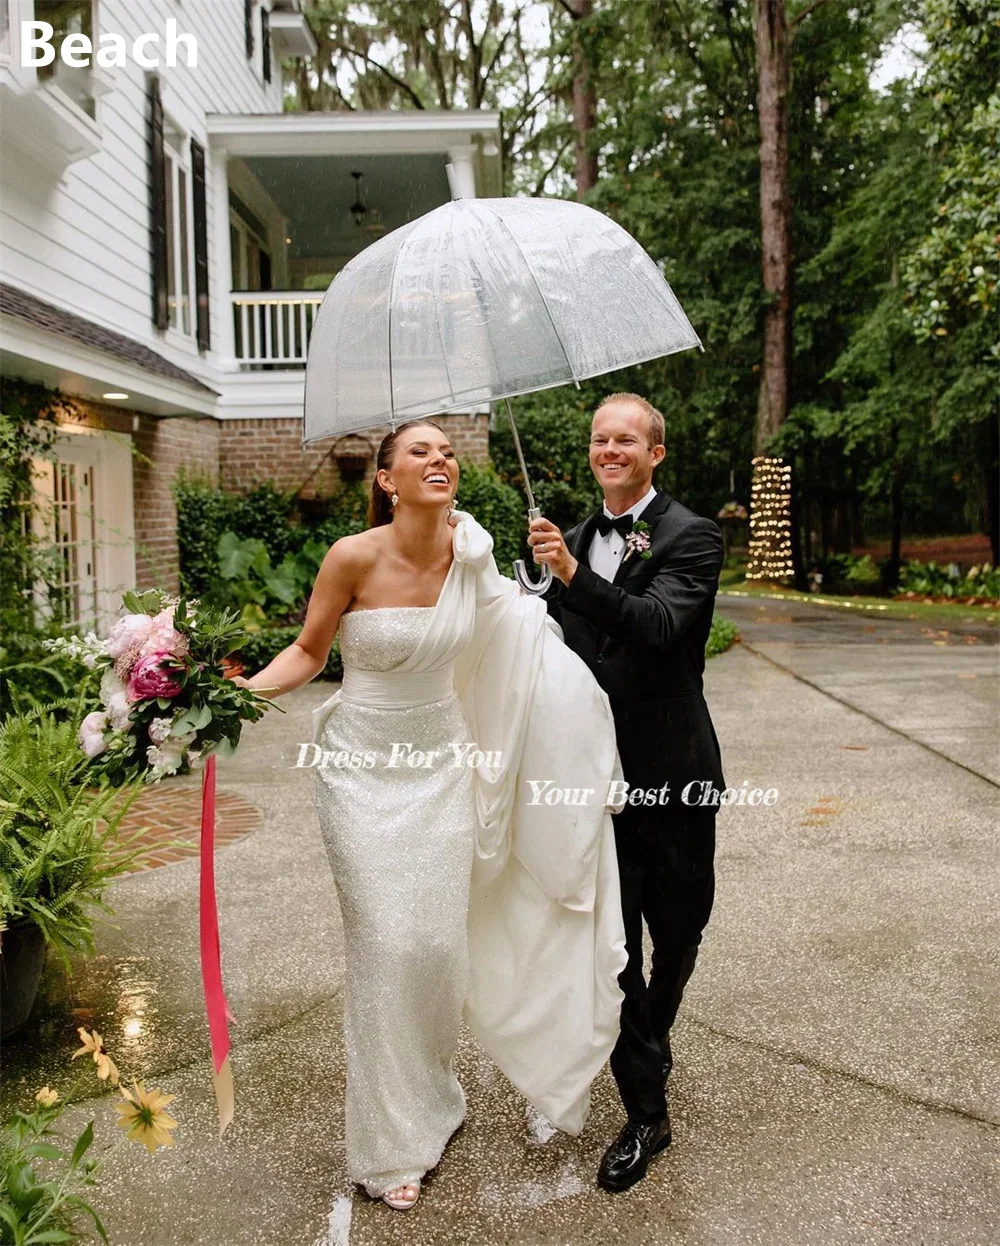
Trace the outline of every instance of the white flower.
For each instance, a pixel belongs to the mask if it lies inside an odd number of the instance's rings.
[[[975,265],[972,270],[973,275],[977,278],[982,278],[985,274],[985,270],[984,266],[980,265]]]
[[[192,770],[197,769],[201,764],[203,760],[201,749],[192,749],[187,752],[186,759],[189,766]]]
[[[125,683],[117,676],[112,668],[108,668],[102,677],[100,688],[100,696],[102,703],[107,706],[113,695],[124,694],[126,687]]]
[[[88,714],[83,720],[80,727],[79,736],[81,747],[88,758],[94,758],[104,751],[108,747],[102,736],[107,724],[107,715],[100,711],[95,711]]]
[[[112,668],[108,668],[101,679],[100,696],[112,725],[116,731],[130,731],[129,715],[132,707],[127,698],[126,686]]]
[[[159,778],[169,774],[174,774],[179,769],[190,746],[194,742],[197,733],[190,732],[180,736],[171,736],[165,739],[159,744],[151,744],[147,749],[147,760],[152,768],[154,778]]]
[[[92,670],[105,652],[103,642],[92,630],[85,636],[80,656],[81,661],[87,668]]]
[[[162,717],[152,719],[147,728],[150,739],[157,745],[167,740],[170,734],[172,723],[170,718]]]

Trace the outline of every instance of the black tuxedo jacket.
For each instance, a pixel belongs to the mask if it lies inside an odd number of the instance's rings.
[[[713,521],[698,516],[660,490],[638,518],[649,525],[650,558],[634,553],[624,558],[612,583],[589,568],[588,552],[596,529],[597,511],[563,536],[579,565],[568,587],[555,579],[546,596],[549,611],[561,625],[566,643],[586,662],[609,697],[615,720],[619,751],[626,780],[632,787],[657,788],[670,784],[670,809],[681,803],[681,791],[688,783],[710,781],[715,787],[724,787],[718,742],[703,694],[705,651],[724,554],[721,532]]]

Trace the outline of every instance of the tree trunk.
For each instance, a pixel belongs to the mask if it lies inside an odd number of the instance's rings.
[[[596,93],[586,47],[576,24],[592,16],[593,0],[564,0],[574,24],[574,74],[572,92],[572,115],[573,119],[577,199],[583,199],[588,191],[596,185],[598,174],[597,156],[592,147],[592,136],[596,120]]]
[[[760,135],[760,184],[762,276],[768,303],[764,318],[763,353],[755,434],[755,451],[764,453],[768,442],[780,429],[788,413],[791,369],[791,320],[792,298],[791,210],[789,188],[788,120],[789,66],[786,0],[758,0],[756,18],[756,42],[758,77],[758,119]]]
[[[803,579],[798,533],[792,530],[801,508],[792,506],[790,476],[775,473],[768,467],[767,448],[788,415],[791,371],[792,260],[791,247],[791,209],[789,192],[788,101],[790,78],[786,0],[757,0],[755,22],[758,87],[762,280],[767,302],[763,327],[762,360],[754,434],[755,464],[751,499],[758,512],[751,516],[751,543],[747,578],[776,580]]]
[[[903,466],[900,460],[898,451],[899,431],[895,423],[892,429],[891,438],[893,453],[893,464],[890,496],[891,514],[891,536],[889,558],[883,572],[883,585],[887,591],[892,592],[899,584],[901,561],[901,551],[903,520]]]

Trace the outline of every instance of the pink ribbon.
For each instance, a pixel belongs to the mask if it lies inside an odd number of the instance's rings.
[[[216,757],[211,753],[206,760],[203,775],[202,794],[200,857],[200,899],[199,912],[201,967],[213,1065],[213,1084],[218,1106],[221,1136],[233,1118],[234,1108],[234,1094],[232,1074],[229,1060],[230,1044],[227,1020],[235,1022],[225,997],[221,969],[221,955],[214,873],[214,848],[216,785]]]

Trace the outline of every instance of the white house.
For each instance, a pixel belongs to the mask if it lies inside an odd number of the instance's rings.
[[[313,497],[337,483],[336,445],[300,446],[305,353],[315,311],[331,278],[372,239],[448,200],[447,163],[452,163],[462,196],[500,195],[499,116],[488,112],[284,113],[281,61],[316,52],[299,0],[0,0],[0,373],[61,390],[74,398],[59,432],[56,463],[37,463],[38,494],[49,501],[41,518],[60,550],[72,622],[87,626],[115,607],[122,587],[177,584],[176,516],[169,484],[182,464],[236,489],[263,478]],[[486,451],[486,414],[473,412],[447,417],[458,451],[480,458]],[[26,26],[47,21],[53,58],[49,65],[26,65],[45,29]]]

